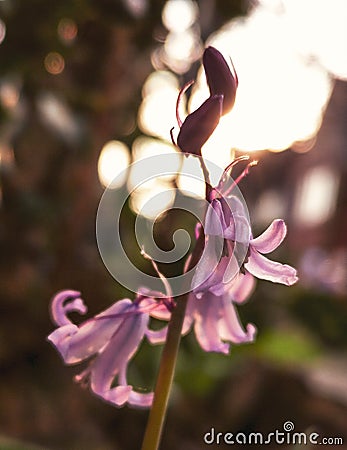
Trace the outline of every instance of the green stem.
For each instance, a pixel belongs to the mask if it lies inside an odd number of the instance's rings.
[[[159,446],[170,393],[174,375],[181,335],[185,314],[188,298],[188,293],[177,298],[177,303],[172,313],[168,328],[168,332],[166,342],[163,349],[157,382],[156,384],[153,404],[151,408],[144,438],[142,446],[142,450],[157,450]]]
[[[146,429],[142,445],[142,450],[158,450],[160,442],[168,404],[171,389],[173,381],[178,353],[189,294],[189,291],[177,297],[176,305],[172,312],[168,327],[168,331],[161,358],[158,376],[155,388],[153,403],[150,411]],[[185,272],[189,271],[196,265],[200,258],[204,248],[205,242],[205,235],[201,228],[194,249],[186,267]],[[204,162],[201,157],[202,162],[201,165],[203,169],[206,185],[206,195],[208,195],[209,175]]]

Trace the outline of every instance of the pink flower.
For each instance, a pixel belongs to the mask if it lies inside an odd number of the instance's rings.
[[[258,278],[278,283],[281,283],[289,286],[297,282],[298,278],[296,269],[288,265],[270,260],[263,255],[271,252],[278,248],[286,236],[287,229],[284,221],[280,219],[274,220],[266,230],[258,238],[253,238],[248,215],[242,203],[235,197],[230,195],[225,197],[214,198],[211,202],[206,215],[205,228],[204,228],[207,244],[211,237],[216,238],[218,237],[224,240],[224,246],[229,248],[228,257],[229,262],[223,261],[223,256],[217,261],[215,261],[213,266],[215,269],[210,276],[215,278],[218,284],[225,284],[233,278],[229,276],[227,280],[224,276],[223,281],[220,280],[222,272],[225,272],[224,267],[228,267],[229,274],[231,267],[235,275],[235,265],[238,264],[241,270],[245,269]],[[242,252],[237,253],[237,249],[245,249],[246,248],[242,262],[239,257]],[[216,259],[215,252],[211,251],[208,257]],[[213,288],[216,290],[223,287],[221,285]],[[200,266],[204,265],[203,259]]]
[[[151,298],[138,295],[134,302],[128,299],[120,300],[101,313],[79,325],[73,324],[67,316],[68,312],[75,311],[85,315],[87,309],[78,291],[65,290],[57,294],[53,299],[51,307],[52,316],[58,328],[48,336],[48,340],[56,347],[66,364],[75,364],[94,356],[86,370],[76,377],[77,381],[89,384],[93,392],[107,401],[117,406],[121,406],[126,403],[140,407],[148,407],[152,404],[153,393],[141,393],[134,390],[132,386],[128,384],[126,375],[128,363],[137,350],[140,343],[148,331],[149,312],[158,306],[158,302]],[[118,385],[113,387],[115,377],[117,377]]]
[[[182,331],[183,335],[187,334],[193,326],[197,341],[204,351],[211,352],[229,353],[231,343],[237,344],[253,342],[256,334],[256,327],[252,324],[248,324],[245,331],[241,324],[234,304],[243,304],[250,295],[254,288],[254,277],[247,272],[245,275],[239,274],[223,293],[222,295],[216,295],[207,289],[199,298],[193,293],[190,294],[188,302],[186,314]],[[151,331],[147,338],[154,344],[165,342],[167,331],[167,325],[159,330]],[[153,311],[152,316],[160,320],[169,320],[170,316],[167,310],[162,307]]]
[[[243,304],[249,296],[254,286],[254,278],[249,274],[239,274],[237,278],[229,285],[229,289],[224,291],[222,295],[215,295],[210,291],[206,291],[199,299],[192,293],[189,299],[188,303],[184,328],[185,333],[192,326],[194,326],[194,331],[198,342],[203,350],[210,352],[214,352],[229,353],[230,343],[239,344],[253,342],[256,334],[256,327],[252,324],[248,324],[245,331],[241,324],[234,304]]]

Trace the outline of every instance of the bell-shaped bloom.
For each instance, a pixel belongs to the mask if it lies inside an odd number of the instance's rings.
[[[120,300],[101,313],[79,325],[74,325],[66,315],[74,310],[85,315],[86,309],[79,292],[67,290],[57,294],[52,301],[51,310],[53,319],[59,327],[48,336],[48,340],[56,347],[66,364],[75,364],[92,357],[86,370],[76,377],[77,381],[89,384],[93,392],[107,401],[117,406],[121,406],[126,403],[140,407],[148,407],[152,404],[153,393],[136,392],[127,381],[127,368],[129,361],[134,355],[139,345],[146,333],[149,319],[149,312],[156,307],[157,302],[152,298],[146,298],[139,294],[134,302],[128,299]],[[116,377],[118,385],[113,385]]]
[[[222,198],[213,199],[207,212],[204,231],[208,242],[211,236],[218,236],[226,242],[227,247],[236,249],[238,243],[241,250],[247,250],[242,252],[229,251],[229,262],[228,267],[235,267],[235,260],[239,265],[240,269],[245,269],[258,278],[290,286],[298,280],[296,269],[288,265],[272,261],[262,255],[274,251],[282,242],[286,235],[287,229],[284,221],[280,219],[274,220],[265,232],[257,238],[253,238],[248,216],[241,202],[237,200],[233,201]],[[223,292],[223,285],[227,284],[231,278],[224,277],[222,281],[216,277],[216,286],[208,288],[214,292]],[[223,267],[227,263],[220,258],[218,265],[220,275]],[[209,258],[216,257],[212,250]],[[241,262],[240,253],[243,258]]]
[[[235,101],[238,82],[237,74],[234,68],[234,75],[231,71],[222,54],[215,48],[211,46],[205,49],[203,57],[203,63],[205,71],[207,83],[208,84],[211,95],[223,95],[223,102],[222,115],[223,115],[230,111],[234,105]]]
[[[205,239],[205,247],[202,255],[196,267],[192,282],[192,288],[196,296],[199,297],[207,290],[216,295],[221,295],[228,290],[230,284],[238,274],[247,256],[251,233],[248,219],[244,207],[241,202],[237,197],[233,196],[229,198],[216,198],[212,200],[207,209],[206,213],[204,229]]]
[[[248,324],[245,330],[240,322],[235,305],[244,303],[250,295],[254,287],[254,277],[247,272],[245,275],[239,274],[229,286],[229,289],[221,295],[216,295],[207,289],[199,298],[193,293],[190,294],[183,326],[182,334],[187,334],[193,326],[196,338],[199,344],[204,351],[213,352],[219,352],[227,354],[230,348],[230,343],[237,344],[253,342],[256,334],[256,327],[252,324]],[[148,338],[154,344],[161,343],[165,340],[167,331],[167,326],[159,330],[154,331]],[[161,320],[169,320],[168,311],[156,309],[152,315]]]
[[[208,98],[199,108],[188,115],[182,123],[177,139],[177,146],[185,153],[190,154],[201,155],[201,149],[202,147],[213,132],[218,124],[221,115],[223,99],[223,95],[215,95]]]

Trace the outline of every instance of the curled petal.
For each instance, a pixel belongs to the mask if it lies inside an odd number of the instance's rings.
[[[80,297],[80,292],[72,290],[64,290],[55,295],[52,300],[51,305],[51,311],[52,317],[55,323],[59,326],[62,326],[73,323],[67,317],[67,313],[74,311],[79,313],[83,315],[87,312],[87,308],[83,301]]]
[[[252,274],[258,278],[278,283],[281,283],[289,286],[293,284],[298,280],[297,273],[296,269],[291,266],[272,261],[263,256],[251,247],[250,250],[250,255],[248,261],[245,265],[245,268]]]
[[[229,352],[229,344],[223,342],[219,334],[218,325],[221,315],[220,302],[219,297],[217,297],[212,294],[207,294],[201,299],[196,299],[196,306],[197,308],[195,316],[195,323],[194,330],[198,341],[203,350],[210,352],[218,352],[226,354]]]
[[[223,97],[222,95],[215,95],[210,97],[196,110],[187,116],[180,129],[177,140],[177,144],[182,151],[189,154],[201,155],[201,148],[213,132],[218,124],[220,120]]]
[[[128,400],[128,404],[134,406],[142,408],[149,407],[152,405],[154,394],[153,392],[147,393],[140,393],[132,390],[130,393]]]
[[[112,403],[117,406],[120,407],[124,405],[124,404],[128,402],[130,395],[132,391],[132,386],[128,385],[121,385],[123,386],[118,386],[107,391],[102,393],[97,393],[98,395],[108,402]]]
[[[281,244],[284,239],[286,235],[287,231],[286,225],[284,221],[280,219],[275,219],[270,225],[258,238],[252,239],[251,244],[255,249],[261,253],[269,253],[273,251]]]
[[[222,296],[223,308],[223,314],[219,324],[219,331],[222,339],[235,343],[253,342],[256,332],[256,327],[252,324],[248,324],[246,332],[244,330],[241,324],[237,313],[234,306],[230,300],[226,296]]]
[[[223,102],[223,115],[230,111],[234,105],[235,101],[238,82],[236,71],[233,75],[228,65],[221,53],[213,47],[209,47],[205,49],[203,57],[203,63],[206,75],[207,83],[209,87],[211,95],[221,94],[224,97]]]

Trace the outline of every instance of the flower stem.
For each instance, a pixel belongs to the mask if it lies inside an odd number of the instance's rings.
[[[178,297],[176,306],[173,311],[171,317],[168,327],[168,332],[166,342],[163,349],[157,382],[155,389],[153,404],[151,408],[144,438],[142,446],[142,450],[157,450],[159,446],[170,393],[174,375],[181,335],[185,314],[188,298],[188,293]]]

